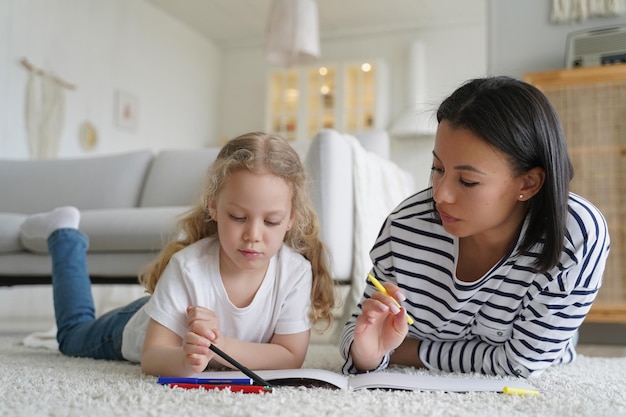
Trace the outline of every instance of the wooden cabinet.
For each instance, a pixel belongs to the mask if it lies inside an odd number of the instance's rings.
[[[572,191],[588,199],[600,209],[607,220],[611,242],[611,249],[603,279],[603,285],[587,318],[588,322],[613,322],[626,323],[626,64],[530,73],[524,75],[524,80],[540,88],[547,96],[555,108],[562,122],[575,172],[571,187]]]
[[[386,68],[382,62],[370,61],[366,62],[351,62],[271,71],[268,84],[268,110],[266,131],[279,134],[292,141],[312,139],[321,128],[333,128],[344,133],[353,133],[359,131],[374,129],[383,129],[387,126],[386,107]]]

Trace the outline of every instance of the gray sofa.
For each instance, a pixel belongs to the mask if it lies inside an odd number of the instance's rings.
[[[44,240],[21,242],[19,236],[20,225],[28,214],[51,210],[57,206],[72,205],[81,210],[81,230],[89,236],[88,264],[93,283],[136,283],[139,270],[151,260],[173,233],[178,216],[186,210],[199,193],[207,167],[214,161],[220,148],[210,148],[182,150],[164,150],[156,154],[148,150],[144,150],[112,155],[70,159],[44,160],[0,160],[0,275],[0,286],[50,283],[50,260]]]

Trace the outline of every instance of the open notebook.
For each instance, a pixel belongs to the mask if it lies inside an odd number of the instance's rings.
[[[522,394],[538,394],[539,390],[522,378],[510,379],[489,379],[471,375],[463,376],[448,376],[444,374],[430,375],[401,373],[389,371],[374,372],[348,376],[322,369],[303,368],[301,369],[271,370],[254,371],[262,378],[276,387],[285,386],[296,386],[317,387],[348,390],[372,389],[406,390],[429,391],[458,392],[500,392]],[[241,371],[208,371],[194,375],[195,378],[242,378],[246,376]]]

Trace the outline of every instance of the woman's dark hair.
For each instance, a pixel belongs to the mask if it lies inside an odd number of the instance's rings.
[[[501,76],[469,80],[460,87],[439,106],[437,113],[438,122],[446,121],[452,128],[468,130],[495,148],[508,155],[514,174],[521,174],[538,166],[545,170],[545,181],[539,192],[527,202],[528,227],[519,247],[519,253],[528,252],[536,243],[546,240],[534,266],[543,273],[557,264],[563,247],[567,216],[569,184],[573,176],[573,167],[570,160],[561,123],[556,112],[545,95],[533,85],[508,77]]]

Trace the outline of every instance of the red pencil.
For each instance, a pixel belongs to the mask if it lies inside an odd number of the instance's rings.
[[[206,390],[223,390],[228,389],[232,392],[253,393],[269,393],[273,392],[272,387],[268,386],[251,385],[247,385],[209,384],[185,383],[172,383],[168,385],[172,388],[177,387],[187,389],[196,389],[203,388]]]

